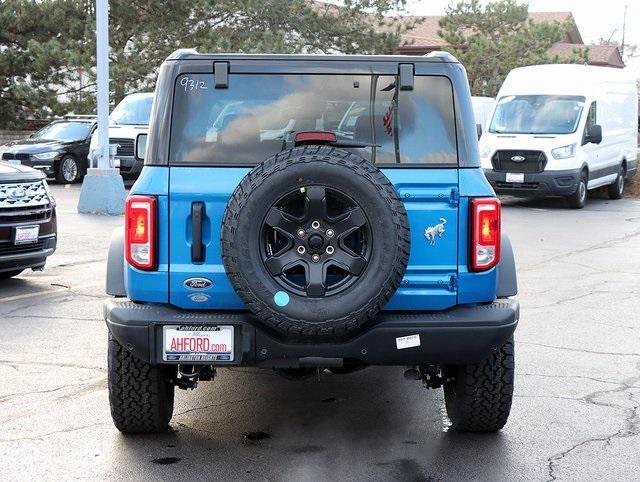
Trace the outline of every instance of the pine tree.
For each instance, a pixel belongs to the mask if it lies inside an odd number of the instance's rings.
[[[528,4],[521,4],[514,0],[499,0],[482,6],[478,0],[464,0],[447,9],[446,15],[441,21],[439,35],[450,45],[447,49],[455,55],[466,68],[472,93],[476,95],[495,96],[506,76],[513,68],[544,63],[585,63],[587,52],[577,47],[572,58],[559,58],[548,54],[549,47],[561,40],[568,26],[560,22],[535,22],[528,17]]]

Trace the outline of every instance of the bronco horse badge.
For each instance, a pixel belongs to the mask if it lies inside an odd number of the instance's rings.
[[[441,238],[445,233],[445,225],[448,221],[444,218],[440,218],[440,223],[436,224],[435,226],[431,226],[425,229],[424,235],[427,241],[429,241],[430,245],[435,245],[436,241],[436,236]]]

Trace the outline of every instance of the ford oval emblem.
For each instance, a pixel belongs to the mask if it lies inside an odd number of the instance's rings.
[[[197,277],[189,278],[185,280],[183,284],[185,288],[195,290],[207,290],[213,286],[213,282],[207,278]]]
[[[204,293],[192,293],[188,295],[188,298],[193,302],[200,303],[207,302],[210,298],[210,296]]]
[[[523,162],[527,159],[523,156],[517,155],[511,157],[511,160],[515,162]]]

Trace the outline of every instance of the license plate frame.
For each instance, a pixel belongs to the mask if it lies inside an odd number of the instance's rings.
[[[524,178],[524,173],[506,173],[505,179],[507,183],[513,183],[520,184],[524,183],[525,179]]]
[[[234,362],[235,358],[234,344],[235,340],[235,327],[230,325],[195,326],[166,325],[162,326],[162,360],[166,362],[181,363],[200,363],[223,362],[227,363]]]
[[[40,225],[30,225],[28,226],[18,226],[14,228],[13,239],[13,244],[17,246],[23,245],[34,244],[38,242]]]

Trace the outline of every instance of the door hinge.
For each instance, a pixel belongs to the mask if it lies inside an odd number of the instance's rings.
[[[457,278],[455,275],[451,275],[449,280],[448,289],[448,290],[452,292],[456,292],[457,290]]]
[[[459,198],[460,200],[459,192],[457,188],[452,188],[450,193],[449,202],[451,205],[456,206],[459,204]]]

